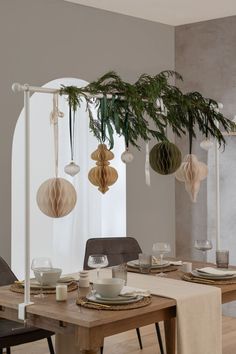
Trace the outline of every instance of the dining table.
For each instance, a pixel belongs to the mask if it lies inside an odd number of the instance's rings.
[[[49,330],[54,332],[56,337],[55,343],[56,349],[56,354],[95,354],[99,353],[106,337],[126,331],[158,322],[163,321],[164,323],[166,350],[166,354],[176,354],[176,300],[159,296],[152,296],[152,300],[149,305],[141,308],[117,311],[99,309],[91,309],[76,305],[76,300],[78,297],[78,290],[69,292],[67,301],[61,302],[57,302],[54,294],[48,295],[44,298],[31,297],[33,304],[26,306],[26,324],[22,323],[22,326],[26,325],[33,326]],[[10,286],[0,286],[0,317],[16,321],[18,321],[18,305],[23,302],[23,294],[10,291]],[[236,300],[236,284],[228,285],[213,285],[221,288],[222,300],[222,304]],[[183,272],[179,269],[167,273],[167,278],[172,278],[182,281]],[[213,266],[212,264],[199,262],[193,262],[193,267]],[[80,295],[85,295],[90,290],[87,288],[79,288]]]

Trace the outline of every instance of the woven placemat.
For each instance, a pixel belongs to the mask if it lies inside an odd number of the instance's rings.
[[[157,274],[162,272],[164,272],[162,273],[175,271],[179,268],[175,266],[170,265],[172,266],[168,266],[161,268],[155,268],[151,269],[151,271],[147,274]],[[141,273],[139,268],[127,266],[127,271],[130,272]],[[142,274],[144,274],[143,272]]]
[[[204,284],[211,285],[225,285],[236,284],[236,278],[232,279],[219,280],[215,280],[200,278],[194,276],[190,273],[185,273],[182,277],[183,280],[191,282]]]
[[[86,308],[100,310],[110,310],[114,311],[125,310],[137,309],[138,308],[144,307],[150,304],[151,302],[151,296],[145,297],[138,301],[133,303],[120,305],[105,305],[88,301],[86,297],[83,297],[81,296],[77,298],[76,303],[78,305]]]
[[[17,293],[24,293],[24,287],[20,284],[15,283],[10,286],[10,290]],[[76,290],[77,290],[78,286],[77,282],[73,282],[69,283],[67,288],[69,293],[70,292]],[[43,289],[43,294],[55,294],[56,292],[55,286],[54,288],[51,288]],[[35,295],[41,294],[40,293],[40,289],[32,289],[31,287],[30,292],[30,294]]]

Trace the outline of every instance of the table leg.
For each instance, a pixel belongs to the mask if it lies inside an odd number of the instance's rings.
[[[99,354],[100,352],[100,348],[96,349],[84,350],[80,350],[78,343],[76,343],[75,335],[67,334],[66,335],[60,334],[56,334],[55,349],[56,347],[56,354],[66,354],[64,353],[73,354]]]
[[[165,320],[164,323],[165,335],[166,349],[166,353],[169,354],[176,354],[176,318],[172,318],[168,320]]]

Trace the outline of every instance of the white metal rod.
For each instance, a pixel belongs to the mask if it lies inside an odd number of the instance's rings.
[[[23,92],[27,91],[35,93],[35,92],[40,93],[48,93],[50,94],[59,93],[60,90],[59,89],[55,89],[42,87],[30,86],[27,84],[22,85],[18,83],[14,83],[12,86],[13,93],[14,92]],[[102,92],[101,94],[92,95],[88,93],[86,93],[87,96],[93,98],[102,98],[103,96]],[[107,99],[108,98],[112,98],[114,96],[111,94],[106,94]],[[118,97],[121,99],[123,99],[122,95]]]
[[[219,250],[221,246],[220,234],[220,177],[219,158],[219,145],[217,139],[215,142],[215,163],[216,181],[216,250]]]
[[[25,304],[30,304],[30,94],[29,90],[24,90],[24,100],[25,122],[25,283],[24,300]]]

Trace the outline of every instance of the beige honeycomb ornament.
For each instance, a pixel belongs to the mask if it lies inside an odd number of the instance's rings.
[[[198,193],[200,188],[200,184],[202,180],[203,180],[207,177],[208,173],[208,169],[207,165],[197,159],[197,156],[193,154],[189,154],[187,155],[186,155],[180,167],[176,172],[175,175],[176,179],[180,181],[185,183],[185,186],[186,190],[190,196],[192,202],[196,202]]]
[[[97,149],[91,154],[91,158],[96,161],[96,167],[94,167],[89,171],[88,176],[89,180],[93,185],[97,186],[99,191],[104,194],[109,190],[109,186],[113,185],[116,181],[118,178],[118,174],[115,168],[111,167],[109,162],[108,161],[113,159],[114,158],[114,154],[109,150],[108,150],[106,145],[104,144],[100,144]]]
[[[62,117],[58,108],[58,94],[53,94],[53,110],[50,116],[50,120],[53,125],[54,139],[55,167],[55,173],[56,177],[49,179],[42,183],[38,190],[36,199],[39,209],[46,215],[53,218],[58,218],[63,217],[67,215],[72,211],[75,206],[77,198],[76,191],[74,187],[70,182],[63,178],[58,178],[58,147],[59,143],[58,138],[58,117]]]
[[[42,183],[38,190],[37,195],[37,203],[40,210],[46,215],[53,218],[58,218],[63,217],[69,214],[74,208],[76,203],[77,197],[75,189],[70,182],[63,178],[51,178]]]

